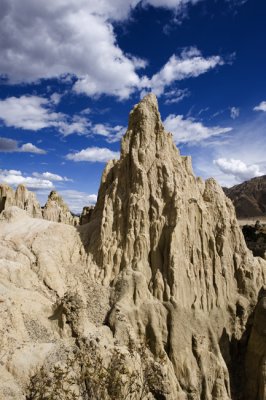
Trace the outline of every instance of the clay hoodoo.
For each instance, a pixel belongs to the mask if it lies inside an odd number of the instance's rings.
[[[0,212],[1,212],[11,206],[15,206],[20,208],[26,211],[29,216],[38,218],[42,218],[42,214],[40,205],[34,193],[29,191],[24,185],[20,184],[15,191],[7,185],[1,183],[0,188]]]
[[[183,398],[182,394],[194,393],[188,398],[226,399],[231,397],[228,369],[233,368],[233,357],[230,353],[230,342],[240,340],[250,311],[257,301],[257,293],[265,281],[265,265],[262,260],[254,259],[246,246],[236,219],[234,207],[219,185],[212,178],[205,182],[193,175],[190,158],[180,156],[170,133],[165,132],[159,115],[156,97],[150,93],[130,113],[128,130],[122,140],[120,161],[109,161],[104,171],[97,201],[91,222],[94,229],[90,238],[89,251],[92,255],[92,261],[95,265],[94,273],[99,276],[106,285],[113,284],[116,293],[110,318],[110,324],[116,335],[128,336],[133,335],[150,342],[155,356],[165,351],[175,371],[177,391],[174,398]],[[121,324],[121,318],[128,322]]]
[[[40,205],[34,193],[29,191],[24,185],[19,185],[16,190],[15,195],[15,205],[20,208],[26,210],[29,215],[33,217],[40,218],[42,218],[42,213]]]
[[[68,207],[65,203],[60,195],[55,191],[51,191],[50,195],[49,193],[48,199],[43,209],[43,218],[50,221],[56,222],[60,222],[71,225],[77,225],[79,220],[78,218],[73,216]]]
[[[11,206],[14,205],[14,200],[15,194],[12,188],[9,186],[5,184],[0,184],[0,212],[1,212],[6,208]]]

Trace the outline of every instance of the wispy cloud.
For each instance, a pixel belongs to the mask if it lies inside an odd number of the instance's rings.
[[[172,90],[165,92],[164,95],[166,99],[164,103],[167,104],[173,104],[178,103],[184,99],[185,98],[190,96],[190,93],[188,89],[172,89]]]
[[[32,175],[37,178],[42,179],[59,182],[63,182],[72,181],[69,178],[60,176],[60,175],[49,172],[37,173],[39,172],[34,172]]]
[[[172,133],[176,144],[189,144],[189,143],[193,144],[197,143],[198,144],[206,140],[215,136],[222,135],[231,131],[233,129],[230,127],[219,127],[221,126],[208,127],[199,122],[192,119],[187,119],[182,116],[184,115],[178,115],[170,114],[164,121],[164,125],[166,130]]]
[[[240,108],[236,107],[231,107],[230,110],[230,117],[233,119],[235,119],[239,117],[240,113]]]
[[[219,56],[204,57],[198,48],[193,47],[184,49],[179,56],[173,54],[168,61],[159,72],[152,76],[152,78],[143,77],[141,84],[144,90],[149,89],[159,96],[164,93],[165,89],[177,81],[181,81],[185,79],[197,77],[220,65],[224,64],[223,59]]]
[[[106,162],[112,159],[118,159],[120,155],[120,153],[119,152],[115,152],[107,148],[92,147],[88,147],[88,148],[82,150],[75,153],[70,153],[65,157],[69,160],[75,161],[78,162],[82,161],[95,162]]]
[[[96,124],[91,127],[91,131],[94,135],[98,135],[103,136],[106,140],[107,142],[112,143],[119,141],[125,133],[127,129],[126,127],[119,125],[113,127],[108,124]]]
[[[203,146],[191,147],[193,154],[193,163],[196,169],[196,173],[206,178],[211,176],[217,179],[220,184],[226,186],[231,186],[258,174],[266,174],[266,159],[265,122],[265,113],[254,114],[254,118],[248,121],[244,121],[239,118],[234,124],[234,128],[231,135],[226,135],[226,139],[222,136],[217,136],[214,141],[209,139],[207,148]],[[224,160],[217,163],[213,160]]]

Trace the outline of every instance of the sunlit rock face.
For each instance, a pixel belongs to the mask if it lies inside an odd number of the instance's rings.
[[[240,340],[244,330],[250,307],[256,303],[257,293],[264,282],[264,263],[254,259],[247,249],[237,222],[233,205],[213,178],[205,182],[193,175],[190,157],[182,157],[174,144],[172,135],[164,130],[158,110],[156,97],[152,94],[145,97],[130,113],[128,130],[122,140],[120,160],[109,162],[103,174],[97,204],[92,217],[93,232],[90,237],[89,251],[92,255],[92,261],[96,264],[95,275],[106,285],[112,284],[115,288],[114,309],[110,316],[110,322],[116,335],[125,334],[125,327],[118,316],[122,313],[130,328],[128,333],[144,338],[151,343],[155,354],[166,352],[173,367],[179,386],[178,393],[194,393],[194,397],[225,399],[231,397],[228,371],[221,353],[228,354],[226,362],[231,365],[232,361],[229,352],[230,340]],[[236,314],[240,303],[244,309],[240,319]],[[220,338],[227,336],[227,344]]]
[[[3,381],[0,377],[0,392],[13,391],[13,397],[5,395],[5,399],[25,399],[25,388],[37,367],[53,365],[57,361],[63,359],[62,352],[72,353],[93,339],[104,360],[111,349],[132,350],[132,343],[142,343],[149,355],[161,368],[156,387],[149,387],[149,399],[184,400],[215,400],[244,399],[248,390],[264,390],[264,366],[254,360],[253,376],[245,362],[245,356],[250,357],[256,352],[256,326],[261,324],[257,317],[253,326],[252,315],[265,280],[266,262],[254,257],[247,248],[237,222],[233,205],[213,179],[204,181],[194,176],[190,158],[181,156],[173,141],[172,135],[164,130],[158,109],[156,97],[150,93],[130,113],[128,130],[122,140],[120,160],[108,162],[102,177],[97,203],[87,223],[77,228],[57,223],[60,215],[59,206],[67,212],[55,192],[50,195],[45,211],[54,222],[30,218],[25,211],[10,207],[2,211],[0,225],[0,247],[2,258],[0,265],[0,308],[6,309],[0,324],[0,329],[5,345],[0,354]]]
[[[48,199],[42,211],[43,217],[44,219],[55,222],[60,222],[71,225],[78,225],[79,221],[79,218],[74,216],[73,215],[70,211],[68,207],[65,203],[60,195],[55,191],[51,191],[51,192],[48,197]]]
[[[42,214],[40,205],[34,193],[29,191],[24,185],[20,185],[19,184],[15,192],[9,185],[1,184],[0,187],[0,212],[1,212],[11,206],[15,206],[20,208],[26,211],[29,216],[36,218],[42,218]]]

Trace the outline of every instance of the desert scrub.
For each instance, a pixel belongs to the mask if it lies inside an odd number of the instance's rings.
[[[31,379],[26,398],[28,400],[124,400],[165,399],[167,393],[166,386],[166,379],[163,373],[163,358],[160,362],[156,362],[147,354],[147,350],[142,345],[137,349],[132,346],[129,349],[118,347],[111,349],[100,349],[96,342],[91,341],[88,343],[82,343],[67,355],[65,360],[56,364],[49,370],[43,366]]]

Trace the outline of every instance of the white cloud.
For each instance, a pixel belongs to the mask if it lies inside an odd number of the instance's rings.
[[[262,101],[258,106],[254,107],[254,111],[261,111],[266,112],[266,101]]]
[[[254,177],[262,176],[263,172],[261,171],[259,166],[255,164],[248,165],[244,162],[240,160],[234,159],[218,158],[220,159],[214,160],[214,164],[217,165],[220,170],[224,173],[229,175],[233,175],[237,181],[241,182],[245,180],[248,180]]]
[[[155,7],[162,7],[172,9],[182,8],[183,7],[190,3],[195,4],[200,0],[145,0],[144,3],[147,3]]]
[[[219,126],[211,127],[204,126],[201,122],[197,122],[191,119],[185,119],[182,115],[178,115],[170,114],[164,121],[165,129],[173,134],[174,140],[176,144],[189,143],[198,143],[215,136],[221,135],[231,131],[233,129],[229,127],[224,128]]]
[[[91,125],[90,121],[87,119],[83,117],[78,116],[74,116],[71,122],[67,122],[63,121],[58,122],[57,127],[60,133],[61,133],[65,136],[67,136],[75,133],[78,134],[83,135],[88,133],[88,129]]]
[[[146,76],[142,80],[142,87],[151,89],[156,95],[160,96],[164,92],[165,88],[171,85],[176,81],[180,81],[188,78],[197,77],[202,74],[203,74],[219,65],[225,64],[221,57],[215,56],[204,58],[201,53],[197,48],[187,48],[182,51],[180,56],[172,55],[168,62],[163,66],[164,67],[149,80]]]
[[[1,16],[0,33],[1,41],[0,76],[7,76],[9,83],[33,82],[47,78],[66,78],[75,80],[74,89],[77,93],[84,93],[90,96],[97,96],[103,94],[113,95],[122,98],[126,98],[138,88],[148,88],[161,93],[164,87],[176,80],[197,76],[222,63],[221,58],[217,56],[204,58],[198,53],[187,52],[180,57],[173,55],[161,71],[151,79],[147,78],[141,79],[137,69],[145,67],[146,61],[124,53],[117,43],[113,26],[113,22],[127,19],[134,8],[140,3],[182,11],[188,4],[195,4],[198,0],[142,0],[102,0],[98,1],[92,0],[60,0],[56,1],[48,0],[39,0],[35,2],[28,0],[1,0]],[[54,103],[60,101],[59,95],[53,95],[52,99]]]
[[[174,89],[164,93],[165,98],[166,96],[165,104],[171,104],[178,103],[188,96],[190,96],[190,93],[188,89]]]
[[[82,210],[84,206],[94,205],[96,203],[97,199],[97,195],[95,194],[88,194],[88,193],[75,190],[59,190],[59,193],[63,198],[66,203],[69,207],[72,212],[77,213],[81,213]]]
[[[86,118],[74,115],[72,119],[62,113],[54,112],[55,103],[56,104],[54,100],[45,98],[38,96],[24,96],[19,97],[10,97],[0,101],[0,118],[6,126],[11,127],[36,131],[46,128],[52,127],[58,130],[62,134],[66,136],[74,133],[81,134],[87,134],[90,123]]]
[[[4,170],[0,169],[0,182],[8,184],[12,186],[16,186],[20,184],[24,184],[28,189],[34,189],[32,190],[41,189],[51,189],[55,186],[53,184],[50,180],[44,179],[40,179],[35,177],[29,176],[24,176],[21,171],[15,170]]]
[[[233,119],[235,119],[239,117],[240,113],[240,109],[236,107],[231,107],[230,110],[230,117]]]
[[[72,160],[77,162],[81,161],[98,162],[106,162],[112,159],[118,159],[121,153],[112,151],[110,149],[106,148],[92,147],[90,147],[75,153],[71,153],[66,156],[67,160]]]
[[[20,148],[18,141],[12,139],[1,137],[0,138],[0,152],[18,152],[29,153],[42,154],[46,154],[45,150],[39,148],[31,143],[29,143],[23,144]]]
[[[55,103],[53,104],[58,105],[60,103],[62,96],[61,94],[57,93],[53,93],[50,97],[52,103]]]
[[[40,173],[34,172],[32,175],[37,178],[44,179],[52,181],[56,181],[61,182],[65,181],[69,181],[71,180],[66,177],[63,177],[57,174],[56,174],[49,172]]]
[[[92,126],[91,131],[93,134],[98,135],[105,137],[106,141],[110,143],[113,143],[119,141],[125,133],[127,128],[123,126],[118,125],[113,127],[108,124],[94,124],[96,125]]]
[[[74,87],[77,92],[84,92],[90,95],[105,93],[114,94],[120,97],[127,97],[139,80],[136,70],[139,66],[139,61],[124,54],[117,44],[114,32],[110,20],[121,20],[128,17],[131,7],[135,5],[136,0],[119,0],[112,2],[105,0],[96,2],[92,0],[62,0],[55,2],[51,0],[39,0],[36,4],[29,0],[23,0],[23,6],[20,0],[4,0],[4,5],[0,28],[0,35],[3,39],[2,43],[0,65],[0,73],[8,75],[11,82],[32,82],[44,78],[58,77],[68,74],[77,76],[78,80]]]
[[[19,149],[20,152],[26,152],[38,154],[46,154],[46,151],[42,149],[39,148],[31,143],[25,143],[27,144],[23,144]]]
[[[11,127],[33,130],[33,132],[46,127],[53,126],[60,120],[62,116],[60,114],[52,112],[49,106],[49,100],[38,96],[23,96],[19,97],[10,97],[4,100],[0,100],[0,119],[2,119],[6,126]]]

